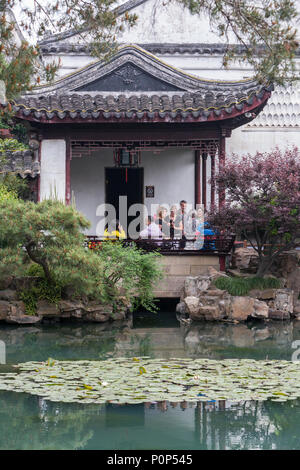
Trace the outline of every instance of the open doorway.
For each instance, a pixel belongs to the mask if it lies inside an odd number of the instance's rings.
[[[120,214],[119,197],[122,196],[127,196],[127,214],[130,206],[137,203],[142,204],[143,202],[143,168],[105,168],[106,203],[114,206],[116,211],[116,216],[120,221],[124,220],[123,216]],[[128,216],[128,227],[130,223],[136,216]],[[142,228],[138,227],[138,231]]]

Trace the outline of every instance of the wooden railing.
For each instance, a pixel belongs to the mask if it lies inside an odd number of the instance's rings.
[[[178,238],[170,239],[161,238],[151,239],[139,239],[135,240],[129,239],[121,239],[122,243],[126,246],[134,244],[146,252],[157,251],[163,254],[227,254],[234,248],[235,235],[215,235],[213,236],[205,236],[204,239],[203,248],[199,249],[195,246],[196,238],[176,239]],[[103,243],[107,242],[107,239],[94,236],[87,236],[86,245],[91,249],[95,249],[101,247]]]

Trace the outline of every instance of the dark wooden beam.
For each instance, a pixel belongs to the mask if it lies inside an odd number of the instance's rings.
[[[224,129],[220,138],[219,158],[219,169],[221,170],[225,165],[225,152],[226,146],[225,148],[226,138],[226,130]],[[219,188],[219,207],[223,206],[225,203],[225,192],[226,191],[221,188]]]
[[[69,138],[67,138],[66,141],[66,188],[65,201],[67,205],[70,205],[71,201],[71,173],[70,169],[71,155],[71,143]]]
[[[215,171],[215,154],[211,154],[211,207],[214,207],[215,203],[215,185],[214,181]]]
[[[105,142],[117,141],[126,142],[131,141],[170,142],[179,140],[185,142],[187,147],[189,141],[203,139],[220,139],[220,130],[218,126],[205,127],[201,128],[197,126],[186,126],[183,124],[179,126],[172,125],[168,126],[156,126],[152,125],[142,126],[137,124],[132,126],[107,125],[92,125],[88,126],[84,125],[70,125],[60,124],[62,125],[44,126],[39,127],[39,131],[43,134],[43,139],[64,139],[67,137],[73,141],[107,141]]]
[[[201,159],[200,150],[196,150],[195,153],[195,207],[201,204]]]
[[[206,153],[202,153],[202,204],[204,205],[204,209],[206,209],[207,203],[207,180],[206,182],[207,176],[207,155]]]
[[[37,193],[38,191],[37,198],[37,202],[40,202],[40,181],[41,177],[42,176],[38,175],[38,188],[36,189],[38,189]],[[40,140],[39,144],[38,155],[38,159],[40,167],[41,169],[41,149],[42,143]]]

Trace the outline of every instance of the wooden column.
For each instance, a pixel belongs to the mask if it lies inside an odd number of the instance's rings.
[[[195,207],[196,207],[198,203],[200,206],[201,202],[201,159],[200,150],[195,150]]]
[[[220,270],[221,272],[225,272],[226,270],[226,256],[224,255],[219,255],[219,262]]]
[[[70,205],[71,201],[71,185],[70,174],[71,154],[71,143],[69,138],[67,138],[66,143],[66,190],[65,201],[66,205]]]
[[[206,169],[207,161],[207,155],[208,154],[204,153],[202,155],[202,204],[204,205],[204,209],[206,209],[207,201],[207,173]]]
[[[215,185],[214,181],[215,171],[215,154],[213,151],[211,154],[211,208],[214,207],[215,203]]]
[[[226,130],[224,129],[222,129],[222,134],[220,138],[219,158],[219,170],[221,170],[225,165],[225,146]],[[224,205],[225,201],[225,190],[219,189],[219,207]]]
[[[42,135],[39,140],[38,158],[39,165],[41,170],[41,153],[42,139]],[[40,177],[41,179],[40,173],[37,178],[38,178],[38,187],[37,202],[40,202]]]

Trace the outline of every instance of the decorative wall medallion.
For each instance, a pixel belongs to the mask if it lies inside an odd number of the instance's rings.
[[[146,186],[146,198],[154,198],[155,196],[155,190],[154,186]]]
[[[134,84],[135,82],[136,77],[144,73],[140,70],[139,70],[132,66],[132,64],[128,63],[128,64],[124,66],[120,69],[115,71],[115,74],[121,78],[124,84]]]

